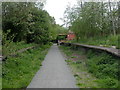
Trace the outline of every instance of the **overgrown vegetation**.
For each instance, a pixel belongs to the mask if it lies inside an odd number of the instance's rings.
[[[97,78],[98,78],[100,79],[96,82],[99,82],[101,86],[101,87],[106,88],[117,88],[119,86],[118,81],[119,77],[120,79],[119,71],[120,73],[119,68],[120,68],[119,65],[119,58],[109,55],[106,53],[97,53],[92,51],[88,51],[87,56],[88,57],[87,61],[87,65],[89,68],[88,67],[89,72],[93,73]]]
[[[42,61],[43,61],[46,54],[50,45],[44,45],[40,46],[35,49],[31,49],[26,51],[26,52],[18,54],[17,55],[16,57],[9,57],[8,56],[7,61],[3,62],[2,69],[2,84],[3,88],[26,88],[28,86],[36,72],[39,70],[41,65],[42,65]]]
[[[92,50],[85,52],[83,51],[85,50],[79,50],[81,49],[77,50],[78,49],[74,50],[73,51],[72,47],[62,46],[60,46],[65,54],[66,54],[68,58],[67,62],[71,67],[75,77],[76,77],[77,83],[77,85],[81,88],[118,88],[119,86],[118,82],[118,78],[120,78],[119,73],[120,72],[119,70],[120,66],[119,68],[119,64],[118,62],[119,58],[112,56],[106,53],[101,52],[103,53],[92,51]],[[76,56],[77,54],[77,58]]]
[[[6,39],[15,42],[26,41],[24,42],[30,43],[35,42],[33,43],[41,44],[45,44],[50,41],[54,39],[56,39],[58,33],[65,30],[66,29],[56,23],[54,17],[51,17],[47,11],[43,10],[44,6],[45,3],[41,1],[41,2],[37,3],[39,2],[3,2],[2,5],[2,23],[3,37],[4,37],[8,38]],[[3,38],[3,42],[4,42],[4,38]]]
[[[118,48],[120,48],[118,42],[118,38],[120,38],[120,24],[119,26],[120,20],[120,16],[119,18],[120,10],[120,1],[116,2],[118,1],[113,2],[110,0],[107,1],[109,2],[103,2],[105,1],[101,0],[98,2],[86,2],[82,0],[77,0],[78,2],[77,4],[72,7],[69,4],[67,7],[65,11],[64,17],[65,23],[69,28],[71,30],[75,33],[76,37],[76,41],[75,42],[83,43],[85,44],[100,45],[109,47],[114,46]]]
[[[3,52],[3,56],[8,56],[9,54],[17,52],[19,50],[33,46],[38,46],[38,48],[34,50],[35,49],[31,49],[19,54],[15,55],[17,57],[7,57],[7,58],[4,62],[3,60],[3,65],[2,69],[3,69],[2,75],[3,81],[3,88],[25,88],[30,82],[32,78],[37,71],[41,65],[42,60],[43,60],[46,53],[45,49],[46,49],[52,44],[49,42],[55,39],[56,39],[57,35],[62,32],[66,29],[56,23],[54,17],[51,17],[47,11],[43,9],[44,7],[45,2],[41,1],[39,2],[3,2],[2,5],[2,31],[0,31],[0,36],[2,33],[2,48],[0,45],[0,51],[2,50]]]
[[[32,43],[28,44],[23,41],[21,42],[14,42],[16,43],[12,42],[11,43],[9,40],[5,42],[7,43],[2,47],[3,51],[2,49],[2,55],[5,55],[6,56],[12,53],[14,53],[21,49],[22,49],[32,46],[36,46],[36,44]]]
[[[120,10],[120,1],[116,2],[118,1],[112,2],[114,1],[109,0],[106,2],[105,2],[102,0],[101,0],[98,2],[86,2],[82,0],[76,0],[78,1],[77,4],[72,7],[69,4],[67,7],[65,11],[64,17],[65,23],[69,28],[71,30],[75,33],[77,39],[71,42],[76,42],[84,44],[92,45],[96,45],[106,47],[110,47],[120,49],[120,45],[119,41],[120,37],[120,24],[119,26],[120,20],[120,16],[119,18]],[[117,88],[118,86],[118,78],[120,78],[118,69],[119,67],[118,62],[118,58],[117,58],[106,53],[97,53],[93,51],[87,51],[87,53],[85,53],[87,58],[86,62],[86,66],[87,66],[89,72],[93,74],[98,80],[96,80],[102,89],[103,88]]]
[[[16,42],[24,41],[28,43],[34,42],[37,43],[44,43],[48,42],[51,38],[50,39],[51,28],[53,28],[52,25],[54,25],[54,19],[44,10],[43,9],[44,4],[42,2],[38,3],[24,2],[3,2],[2,5],[2,23],[3,35],[6,34],[7,34],[7,40],[10,40]]]
[[[117,36],[109,35],[111,36],[103,37],[99,38],[98,36],[98,38],[94,37],[96,38],[91,38],[87,39],[86,37],[86,39],[82,39],[79,41],[78,42],[78,43],[90,45],[94,45],[99,46],[113,48],[120,49],[120,45],[119,41],[120,35],[115,35]],[[74,41],[72,41],[72,43],[76,42],[76,40]]]
[[[80,88],[99,88],[98,83],[94,81],[98,80],[96,79],[98,78],[94,78],[96,77],[94,76],[90,73],[88,72],[88,68],[86,66],[86,61],[85,63],[86,59],[85,54],[84,56],[81,52],[72,50],[70,47],[68,47],[60,46],[60,49],[64,52],[65,56],[67,59],[68,60],[65,60],[70,67],[73,73],[75,78],[76,78],[76,85]]]
[[[23,53],[17,54],[16,57],[7,57],[7,60],[3,62],[2,69],[2,87],[5,88],[24,88],[28,85],[35,74],[40,67],[41,65],[41,63],[44,59],[45,54],[46,56],[47,51],[46,49],[50,46],[48,45],[44,45],[46,44],[52,39],[51,35],[54,24],[55,25],[53,17],[50,16],[47,12],[48,11],[43,10],[44,3],[40,2],[41,3],[22,2],[3,2],[2,5],[2,28],[3,32],[2,35],[3,55],[8,55],[17,51],[21,49],[26,48],[32,46],[36,46],[34,45],[39,44],[39,47],[36,49],[32,49],[28,50]]]
[[[2,62],[0,60],[0,89],[2,89]]]

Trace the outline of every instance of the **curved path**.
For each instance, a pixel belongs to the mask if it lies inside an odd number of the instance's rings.
[[[47,55],[46,56],[44,61],[43,61],[41,69],[37,72],[33,79],[27,88],[77,88],[75,84],[75,80],[74,77],[71,72],[65,61],[65,59],[62,55],[57,45],[53,45],[50,49]]]

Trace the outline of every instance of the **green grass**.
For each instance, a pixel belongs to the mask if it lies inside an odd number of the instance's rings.
[[[81,88],[95,88],[99,87],[97,83],[95,81],[97,80],[93,75],[88,72],[86,67],[85,66],[84,62],[77,61],[76,63],[73,62],[69,63],[70,67],[71,67],[75,77],[77,81],[77,86]]]
[[[2,76],[1,78],[2,72],[2,62],[0,60],[0,90],[2,89]],[[0,43],[0,56],[2,53],[2,49],[1,40]],[[2,30],[0,30],[0,41],[2,38]]]
[[[86,52],[85,52],[81,50],[73,50],[72,48],[65,46],[67,47],[63,46],[59,46],[66,55],[68,59],[68,60],[65,61],[69,64],[69,65],[71,68],[73,72],[75,77],[76,77],[77,85],[78,87],[83,88],[117,88],[118,86],[118,78],[120,78],[119,69],[117,68],[120,68],[118,64],[118,62],[119,58],[112,56],[106,53],[101,53],[90,50]],[[77,55],[77,53],[79,57],[78,57],[76,61],[73,60],[76,58],[74,55]]]
[[[26,44],[24,41],[20,42],[12,42],[8,40],[7,39],[5,43],[2,47],[2,54],[4,55],[8,55],[17,51],[21,49],[26,48],[31,46],[35,46],[37,44],[32,43],[30,44]]]
[[[101,46],[106,47],[110,47],[110,49],[113,45],[114,46],[118,49],[119,48],[120,50],[120,44],[119,40],[120,42],[119,38],[120,40],[120,35],[116,35],[116,36],[111,35],[106,37],[102,37],[88,38],[83,38],[85,39],[80,38],[80,41],[79,39],[78,43],[92,45]],[[77,41],[72,41],[75,42]]]
[[[102,54],[95,52],[94,52],[90,50],[89,52],[88,50],[87,57],[87,64],[89,72],[93,73],[98,79],[99,77],[99,80],[97,80],[102,88],[117,88],[118,86],[118,78],[120,78],[119,73],[119,69],[117,68],[120,68],[119,65],[118,60],[119,62],[119,58],[109,55],[106,53],[100,53]]]
[[[73,73],[75,78],[76,78],[76,85],[80,88],[98,88],[99,87],[97,82],[96,81],[97,79],[90,73],[89,73],[85,63],[86,59],[83,55],[83,54],[80,53],[82,52],[76,51],[75,51],[71,49],[68,47],[60,46],[61,49],[65,54],[68,59],[66,60],[65,60],[70,67]],[[82,54],[80,56],[78,59],[77,56],[73,56],[78,54]],[[75,62],[74,59],[75,59],[77,58],[77,59]]]
[[[39,48],[33,49],[28,50],[23,53],[18,54],[16,57],[8,57],[8,59],[4,62],[3,62],[2,66],[3,64],[2,68],[3,72],[2,70],[2,82],[3,80],[2,87],[5,88],[26,88],[28,86],[36,72],[39,70],[41,65],[42,65],[42,61],[43,61],[46,54],[50,45],[41,45],[43,46],[39,46]]]
[[[0,89],[2,89],[2,62],[0,60]]]

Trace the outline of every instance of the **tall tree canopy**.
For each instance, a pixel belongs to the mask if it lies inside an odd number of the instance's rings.
[[[98,37],[112,35],[120,34],[120,30],[119,25],[120,27],[119,22],[120,24],[119,15],[120,2],[110,2],[110,0],[107,2],[83,2],[80,0],[78,0],[78,1],[77,5],[76,5],[72,7],[70,7],[69,4],[65,11],[64,18],[64,20],[68,27],[69,25],[70,27],[70,29],[74,31],[76,35],[78,41],[81,38],[85,38]]]
[[[5,32],[6,34],[7,32],[7,39],[12,40],[15,42],[20,41],[32,42],[39,43],[46,43],[52,39],[53,39],[52,33],[54,29],[55,24],[56,26],[54,18],[49,15],[47,11],[43,10],[43,5],[45,5],[41,3],[25,2],[3,2],[2,5],[2,22],[3,36]]]

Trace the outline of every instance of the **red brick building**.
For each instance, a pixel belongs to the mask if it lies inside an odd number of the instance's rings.
[[[75,34],[73,32],[69,31],[67,35],[67,38],[65,39],[69,40],[73,40],[75,38]]]
[[[75,40],[75,34],[71,31],[70,31],[66,34],[59,34],[57,38],[58,42],[59,43],[60,43],[73,40],[74,38]]]

